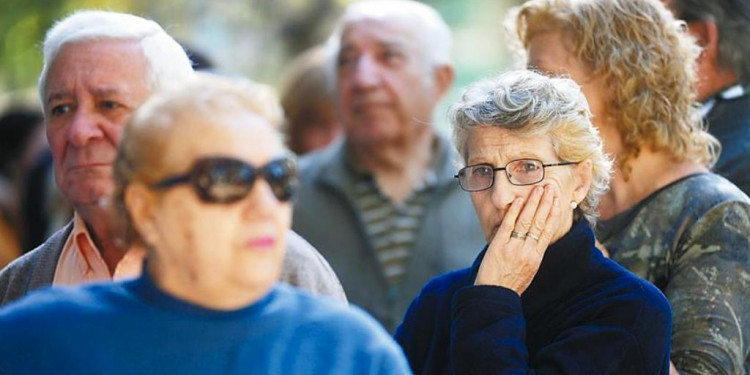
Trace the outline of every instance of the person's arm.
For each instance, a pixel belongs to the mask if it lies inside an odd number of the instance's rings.
[[[702,374],[708,375],[744,374],[743,366],[749,350],[748,342],[750,331],[750,282],[750,205],[738,202],[731,202],[717,206],[695,222],[683,238],[671,266],[671,276],[664,291],[672,306],[674,323],[672,341],[671,360],[681,375]]]

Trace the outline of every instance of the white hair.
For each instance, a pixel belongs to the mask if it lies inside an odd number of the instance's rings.
[[[39,89],[43,104],[49,67],[64,46],[70,43],[94,40],[110,39],[131,40],[139,42],[148,65],[148,73],[147,82],[152,90],[156,90],[192,78],[194,74],[190,60],[182,47],[155,22],[130,14],[96,10],[81,10],[59,21],[47,32],[43,47],[44,65],[39,80]]]
[[[340,42],[344,28],[349,24],[366,20],[386,21],[390,22],[401,21],[409,25],[419,39],[419,45],[423,46],[423,59],[432,66],[451,65],[451,48],[452,38],[450,28],[437,11],[428,5],[412,0],[364,0],[350,5],[338,22],[326,45],[327,58],[329,63],[327,72],[332,75],[335,71],[336,60],[340,51]],[[333,74],[330,78],[336,77]]]
[[[584,200],[580,202],[575,212],[577,217],[582,215],[593,227],[598,214],[597,209],[599,197],[607,191],[611,177],[612,161],[604,152],[603,143],[596,128],[591,121],[591,114],[586,99],[579,86],[572,79],[547,77],[533,71],[521,70],[506,73],[474,83],[466,89],[461,98],[451,108],[449,117],[454,129],[454,142],[465,163],[469,156],[468,143],[474,129],[495,127],[507,130],[520,137],[534,137],[546,134],[550,137],[554,151],[562,161],[580,161],[588,159],[592,161],[592,182]]]

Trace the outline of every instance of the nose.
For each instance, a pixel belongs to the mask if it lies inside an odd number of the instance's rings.
[[[519,190],[523,188],[512,184],[509,181],[506,174],[502,171],[496,171],[495,173],[493,186],[491,188],[491,201],[494,206],[499,209],[506,209],[513,201],[515,199],[519,197],[523,197]]]
[[[377,86],[380,81],[380,70],[378,65],[374,58],[368,54],[364,54],[357,60],[353,74],[353,81],[356,87],[365,89]]]
[[[89,110],[81,106],[79,106],[71,119],[67,127],[67,136],[70,143],[77,147],[83,147],[92,139],[103,137],[104,134],[100,126],[98,116]]]

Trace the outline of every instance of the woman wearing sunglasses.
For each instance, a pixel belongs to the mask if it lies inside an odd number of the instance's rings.
[[[118,187],[117,200],[125,211],[131,228],[130,241],[147,249],[146,263],[141,277],[126,282],[39,292],[0,312],[0,374],[404,374],[409,372],[404,356],[390,337],[367,314],[334,301],[309,295],[278,283],[285,248],[284,239],[291,222],[291,203],[297,187],[295,162],[284,149],[276,130],[281,120],[281,109],[264,87],[250,84],[240,85],[215,77],[203,76],[177,90],[156,95],[137,111],[124,133],[114,171]]]
[[[469,88],[451,112],[456,145],[467,166],[457,173],[458,184],[469,193],[488,243],[470,268],[443,275],[431,281],[414,300],[396,334],[415,374],[667,374],[669,361],[670,310],[666,299],[656,288],[607,259],[596,249],[592,230],[598,198],[607,188],[611,163],[603,154],[601,141],[590,120],[588,106],[578,86],[571,80],[545,77],[531,71],[517,71],[478,83]]]

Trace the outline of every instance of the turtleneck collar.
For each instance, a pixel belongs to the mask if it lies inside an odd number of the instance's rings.
[[[590,277],[588,270],[592,256],[603,256],[595,249],[593,232],[585,220],[580,219],[572,225],[570,231],[553,244],[548,247],[543,259],[539,270],[528,288],[521,297],[524,312],[527,318],[532,317],[559,299],[568,296]],[[471,281],[475,279],[480,265],[488,247],[484,248],[473,264]]]

